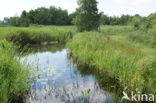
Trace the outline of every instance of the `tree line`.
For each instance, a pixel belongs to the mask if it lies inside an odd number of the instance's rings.
[[[68,11],[66,10],[60,9],[62,8],[57,8],[53,6],[52,6],[48,8],[43,7],[39,8],[36,8],[38,9],[28,11],[28,12],[24,10],[21,14],[20,16],[16,16],[8,18],[4,18],[3,22],[4,24],[8,24],[14,26],[28,27],[31,24],[48,25],[71,25],[72,23],[71,21],[74,16],[74,13],[68,14]]]
[[[52,6],[48,8],[43,7],[28,11],[28,12],[24,10],[21,14],[20,16],[16,16],[8,18],[4,18],[4,20],[2,21],[0,21],[0,25],[4,24],[7,25],[22,27],[27,27],[31,24],[48,25],[71,25],[76,24],[79,31],[84,31],[97,30],[100,24],[101,25],[135,25],[133,26],[137,29],[144,28],[151,28],[152,26],[152,25],[156,24],[156,13],[150,14],[149,16],[145,17],[141,16],[137,14],[133,16],[129,15],[123,15],[119,17],[115,16],[114,17],[110,16],[107,15],[102,12],[99,12],[97,8],[97,1],[95,0],[78,0],[79,8],[77,8],[75,12],[70,14],[69,14],[67,10],[63,10],[63,9]]]

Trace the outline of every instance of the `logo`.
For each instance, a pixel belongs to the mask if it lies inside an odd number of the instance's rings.
[[[136,93],[136,94],[132,91],[130,95],[128,95],[124,90],[123,92],[123,96],[121,100],[121,102],[124,100],[133,101],[137,101],[142,102],[140,101],[154,102],[155,100],[155,95],[153,94],[141,94],[140,92]]]

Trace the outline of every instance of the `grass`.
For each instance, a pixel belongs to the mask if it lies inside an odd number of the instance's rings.
[[[17,57],[18,55],[16,49],[16,48],[12,45],[17,44],[23,47],[27,45],[36,44],[42,45],[49,44],[58,44],[67,42],[68,40],[72,38],[76,31],[75,27],[67,26],[44,26],[40,25],[36,26],[37,25],[26,28],[24,27],[18,28],[20,27],[0,27],[0,92],[0,103],[16,102],[16,99],[19,99],[28,88],[29,84],[28,82],[29,74],[25,67],[21,66],[21,65]],[[14,44],[10,43],[13,42]]]
[[[0,75],[0,91],[2,91],[0,94],[0,102],[5,103],[13,97],[15,98],[21,94],[27,89],[28,85],[26,81],[28,77],[27,72],[20,64],[17,59],[15,48],[9,43],[6,41],[10,41],[17,44],[23,46],[31,44],[39,44],[39,45],[43,44],[64,43],[68,42],[67,45],[76,61],[77,61],[79,65],[86,65],[90,67],[94,67],[93,69],[100,71],[100,75],[104,75],[113,78],[121,86],[117,89],[129,91],[127,92],[133,91],[145,93],[156,93],[155,86],[156,88],[156,70],[155,72],[156,65],[155,32],[156,34],[155,28],[150,29],[150,30],[145,32],[136,30],[131,26],[101,26],[100,32],[89,32],[77,33],[74,26],[51,26],[33,25],[27,28],[21,27],[22,28],[16,27],[0,27],[0,51],[1,55],[0,56],[0,73],[3,75]],[[106,78],[99,78],[103,80]]]
[[[0,43],[0,102],[3,103],[11,103],[9,102],[13,101],[20,96],[24,94],[24,92],[28,89],[29,85],[28,80],[29,74],[27,70],[25,68],[21,66],[16,55],[16,51],[14,46],[13,46],[5,40],[1,40]]]
[[[124,26],[117,25],[113,26],[109,25],[105,25],[100,27],[100,32],[104,34],[111,35],[127,35],[129,33],[134,32],[134,28],[131,26],[126,26],[128,25]]]
[[[127,37],[124,39],[127,39],[131,41],[132,42],[136,41],[134,42],[138,43],[137,42],[141,44],[142,43],[144,45],[154,48],[156,47],[155,44],[156,46],[156,25],[152,28],[148,30],[136,30],[133,26],[129,26],[125,25],[126,26],[122,26],[116,25],[118,26],[101,26],[100,28],[100,32],[106,35],[114,36],[119,37],[125,37],[123,36]]]
[[[125,34],[120,35],[122,27],[118,28],[114,27],[114,32],[116,32],[115,36],[114,33],[108,31],[104,32],[110,34],[104,35],[102,31],[102,33],[93,32],[89,32],[81,33],[75,36],[67,45],[71,51],[73,56],[79,64],[84,64],[99,70],[104,73],[107,73],[110,77],[114,77],[123,88],[121,88],[121,92],[123,90],[129,91],[127,92],[133,91],[145,93],[156,93],[155,89],[156,85],[156,76],[155,78],[156,72],[155,70],[156,66],[156,60],[155,55],[151,54],[149,53],[151,52],[146,52],[142,51],[143,49],[141,48],[141,44],[140,42],[138,47],[134,42],[126,40],[126,38],[128,34],[127,35],[125,30],[124,32]],[[150,50],[147,47],[143,46],[146,50]],[[117,32],[119,32],[119,35],[117,35]]]
[[[134,32],[128,35],[127,38],[128,39],[132,41],[135,41],[143,44],[149,46],[153,48],[156,48],[156,32],[154,33],[149,32],[151,31],[147,32],[138,31]]]
[[[2,39],[6,39],[15,43],[18,44],[22,45],[22,46],[30,44],[41,44],[45,42],[49,43],[52,42],[63,43],[67,41],[67,40],[72,38],[75,33],[75,29],[74,27],[66,26],[58,27],[60,26],[32,26],[28,28],[20,27],[22,28],[16,27],[1,27],[0,30],[0,38]]]

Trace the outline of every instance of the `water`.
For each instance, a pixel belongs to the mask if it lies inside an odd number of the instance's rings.
[[[26,100],[26,103],[113,103],[113,100],[109,93],[108,93],[102,89],[100,87],[96,79],[93,75],[85,75],[81,74],[77,68],[77,67],[68,57],[68,51],[65,49],[61,50],[58,50],[54,52],[46,51],[29,54],[21,58],[21,62],[25,65],[30,67],[29,68],[32,72],[30,79],[32,80],[32,85],[30,89],[29,94]]]

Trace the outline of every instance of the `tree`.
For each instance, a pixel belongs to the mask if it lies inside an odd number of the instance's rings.
[[[156,24],[156,13],[152,14],[150,14],[146,19],[146,28],[148,29],[154,27],[152,26]]]
[[[130,15],[122,15],[120,19],[120,24],[125,25],[127,25],[131,20],[131,19]]]
[[[34,10],[31,10],[28,12],[27,13],[23,11],[22,15],[21,16],[21,17],[25,17],[29,19],[30,23],[35,24],[50,25],[67,25],[69,22],[69,16],[67,10],[62,10],[61,8],[57,8],[53,6],[49,7],[51,8],[46,8],[44,7],[38,8]]]
[[[28,19],[26,18],[19,18],[19,25],[17,26],[24,27],[29,27],[30,25],[30,23]]]
[[[69,14],[68,20],[68,24],[73,25],[74,24],[73,21],[76,16],[77,16],[77,12],[72,12],[74,13]]]
[[[4,17],[3,24],[8,25],[9,23],[9,18],[8,17]]]
[[[78,30],[80,31],[84,31],[97,30],[100,24],[100,14],[98,12],[97,5],[97,1],[95,0],[80,0],[78,1],[79,7],[77,10],[78,15],[76,17],[74,21],[77,26]]]
[[[11,26],[24,27],[28,27],[30,24],[29,20],[25,18],[19,17],[12,17],[9,19],[9,23]]]
[[[108,16],[102,13],[101,17],[100,24],[105,25],[109,25],[110,24],[110,20]]]
[[[134,26],[134,28],[139,29],[141,25],[142,21],[142,18],[140,16],[136,15],[135,15],[132,20],[132,22]]]
[[[9,20],[9,24],[12,26],[19,26],[19,17],[11,17]]]
[[[27,16],[27,12],[24,10],[21,15],[22,18],[26,18]]]
[[[0,26],[4,25],[3,24],[3,23],[0,19]]]

